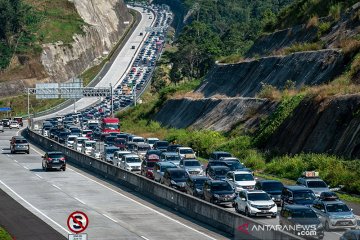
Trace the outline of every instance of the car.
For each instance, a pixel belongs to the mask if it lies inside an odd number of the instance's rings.
[[[285,205],[281,210],[279,214],[279,225],[283,227],[287,231],[295,235],[303,237],[307,239],[311,238],[320,240],[324,238],[324,229],[323,225],[315,212],[311,208],[307,206],[299,205],[293,204],[295,205]]]
[[[20,127],[19,123],[16,121],[11,121],[9,125],[9,127],[10,129],[15,128],[19,129]]]
[[[351,209],[347,205],[341,201],[337,200],[333,201],[325,201],[318,199],[313,202],[312,208],[320,218],[324,226],[326,231],[334,230],[339,229],[356,229],[357,225],[357,220]]]
[[[180,162],[180,158],[178,154],[174,152],[162,152],[160,158],[161,161],[167,162],[171,162],[175,164],[177,166],[179,166]]]
[[[210,179],[217,180],[225,180],[226,178],[226,174],[231,170],[226,166],[211,166],[208,170],[207,175]]]
[[[73,144],[75,140],[78,136],[76,135],[68,135],[66,141],[65,140],[66,147],[71,148],[73,148]]]
[[[237,196],[234,189],[232,187],[228,182],[220,180],[208,180],[204,182],[203,191],[203,198],[204,200],[214,204],[221,205],[232,205]]]
[[[158,141],[154,143],[153,148],[154,149],[159,150],[163,152],[167,151],[167,148],[169,144],[168,141]]]
[[[206,176],[204,176],[192,175],[191,177],[190,175],[186,182],[185,188],[187,193],[195,197],[202,198],[203,198],[203,191],[204,183],[210,179]]]
[[[93,149],[95,149],[96,143],[96,141],[91,140],[87,140],[82,143],[82,145],[81,152],[85,154],[86,155],[90,156]]]
[[[252,174],[253,173],[251,173],[247,171],[229,171],[226,175],[226,180],[237,192],[245,189],[246,190],[252,190],[255,188],[256,180]]]
[[[165,170],[169,168],[177,168],[177,167],[174,163],[170,162],[156,162],[154,168],[153,174],[154,176],[154,180],[158,182],[160,182],[162,177],[163,177]]]
[[[81,150],[83,142],[87,141],[89,139],[85,137],[76,137],[74,140],[73,145],[73,149],[77,151],[81,152]]]
[[[24,152],[28,154],[30,153],[30,146],[28,142],[24,137],[19,136],[15,136],[11,138],[10,143],[10,148],[11,154],[13,154],[19,152]]]
[[[251,169],[246,167],[245,166],[243,163],[241,163],[239,159],[234,157],[222,157],[218,160],[209,161],[209,163],[212,162],[214,163],[217,162],[223,163],[224,165],[229,167],[231,170],[232,171],[246,171],[250,172],[254,175]]]
[[[138,144],[137,142],[133,151],[140,156],[141,159],[144,159],[147,152],[150,148],[150,145],[146,143],[142,142],[138,142]]]
[[[135,136],[133,137],[131,142],[138,143],[145,143],[145,139],[143,137]]]
[[[166,169],[162,178],[161,179],[161,183],[169,187],[185,192],[185,186],[188,175],[186,171],[182,169],[176,168],[170,168]]]
[[[204,175],[203,167],[199,161],[195,159],[186,159],[184,160],[180,160],[179,167],[180,168],[184,169],[188,174],[189,175]]]
[[[141,168],[141,175],[142,175],[150,179],[154,180],[154,172],[153,174],[155,164],[160,160],[158,159],[154,159],[148,160],[150,159],[146,159],[142,161]]]
[[[126,154],[122,156],[120,163],[120,168],[124,169],[128,171],[135,172],[140,172],[141,170],[141,164],[142,162],[139,156],[135,154]]]
[[[18,123],[22,128],[23,126],[23,118],[21,117],[14,117],[13,120],[18,122]]]
[[[10,119],[4,118],[6,119],[2,119],[3,126],[5,127],[9,127],[10,125]]]
[[[162,153],[162,151],[158,150],[151,149],[147,151],[145,155],[145,159],[148,159],[150,155],[157,155],[160,159],[160,157]]]
[[[312,190],[313,190],[314,193],[316,197],[319,197],[322,192],[329,192],[330,190],[326,183],[321,179],[318,176],[318,172],[312,171],[308,171],[304,172],[302,177],[298,178],[296,183],[297,185],[304,186]]]
[[[134,44],[133,46],[132,44],[131,49],[135,49],[136,48]]]
[[[122,156],[123,156],[127,154],[132,154],[132,152],[124,150],[119,149],[121,150],[114,152],[113,159],[113,164],[116,166],[120,167],[121,159],[122,161]]]
[[[360,230],[348,230],[344,232],[342,236],[341,236],[339,240],[360,240]]]
[[[283,190],[282,190],[280,202],[281,207],[282,207],[286,204],[295,204],[302,205],[311,206],[316,198],[315,195],[312,190],[307,188],[303,186],[293,185],[289,185],[291,186],[284,186]]]
[[[219,160],[220,158],[227,157],[232,157],[231,153],[220,151],[216,151],[210,154],[210,156],[209,161],[214,160]]]
[[[126,146],[126,139],[124,138],[120,138],[116,137],[114,140],[114,146],[115,146],[122,150],[125,150]]]
[[[66,169],[66,160],[65,155],[61,152],[57,152],[53,151],[55,152],[46,152],[42,158],[42,166],[43,170],[48,171],[49,169],[53,169],[53,168],[65,171]]]
[[[2,122],[0,122],[0,131],[3,132],[4,132],[4,126]]]
[[[120,151],[118,150],[120,149],[114,146],[106,146],[104,149],[103,155],[102,156],[102,160],[107,162],[113,164],[113,160],[114,154],[116,151]]]
[[[192,148],[188,147],[179,147],[176,149],[176,153],[179,155],[180,159],[192,159],[196,158],[195,152],[194,152]]]
[[[337,193],[331,192],[322,192],[319,197],[319,199],[323,200],[324,201],[330,201],[339,200],[339,197],[335,194]]]
[[[91,157],[95,158],[100,160],[102,156],[101,153],[101,152],[94,148],[94,150],[93,148],[90,154]]]
[[[148,138],[144,141],[149,144],[152,149],[154,144],[157,140],[158,141],[160,140],[157,138]]]
[[[259,190],[243,190],[238,193],[238,197],[234,200],[234,206],[236,211],[245,215],[249,217],[256,216],[270,216],[275,219],[277,215],[277,206],[275,203],[265,191]]]
[[[262,190],[269,194],[272,200],[279,205],[280,205],[281,195],[282,190],[284,186],[280,181],[274,180],[258,180],[255,185],[255,189],[258,190]]]

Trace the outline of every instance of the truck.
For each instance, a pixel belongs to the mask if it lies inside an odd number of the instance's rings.
[[[102,134],[113,133],[120,133],[119,119],[117,118],[112,118],[108,117],[110,118],[104,118],[101,120],[101,124]]]

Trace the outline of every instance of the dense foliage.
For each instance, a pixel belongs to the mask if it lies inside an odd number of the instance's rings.
[[[266,24],[274,23],[276,19],[276,14],[293,0],[190,0],[183,1],[189,10],[189,23],[183,30],[176,41],[179,51],[174,54],[172,58],[173,66],[171,73],[171,79],[174,83],[185,78],[200,78],[209,70],[217,58],[234,54],[241,55],[245,53],[259,35]]]

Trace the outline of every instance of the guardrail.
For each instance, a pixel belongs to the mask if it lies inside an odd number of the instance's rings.
[[[21,133],[33,143],[45,149],[63,152],[67,157],[68,161],[97,174],[136,191],[160,203],[192,218],[229,234],[235,235],[235,239],[275,239],[280,240],[303,239],[282,231],[275,231],[273,228],[268,231],[251,231],[251,226],[263,226],[264,224],[255,220],[227,210],[173,189],[148,179],[142,176],[119,168],[105,162],[83,154],[72,149],[66,147],[27,128]],[[247,226],[247,231],[238,231],[239,226]]]

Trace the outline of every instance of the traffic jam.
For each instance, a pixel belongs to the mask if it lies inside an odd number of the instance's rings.
[[[79,112],[56,117],[43,121],[39,131],[43,136],[54,140],[67,147],[102,161],[106,162],[124,170],[139,174],[147,178],[216,205],[223,206],[249,217],[262,217],[278,219],[278,225],[302,225],[315,224],[316,239],[323,239],[325,231],[340,231],[357,228],[357,219],[353,212],[319,176],[319,172],[311,171],[306,171],[298,179],[295,185],[284,185],[281,181],[260,179],[254,176],[255,169],[247,168],[239,159],[224,151],[214,151],[206,161],[199,161],[196,149],[153,137],[146,138],[121,131],[119,119],[112,116],[112,109],[118,111],[134,103],[136,95],[141,93],[149,82],[157,60],[160,56],[165,40],[165,36],[172,17],[171,12],[165,7],[152,7],[156,14],[155,27],[163,27],[163,31],[150,33],[129,71],[120,84],[114,91],[113,102],[111,97],[107,97],[100,103]],[[47,171],[53,168],[66,171],[66,156],[60,152],[46,152],[42,158],[42,169]],[[29,143],[23,137],[13,137],[10,142],[11,154],[22,151],[29,153]],[[7,128],[19,128],[22,123],[18,118],[1,120],[0,132]]]

